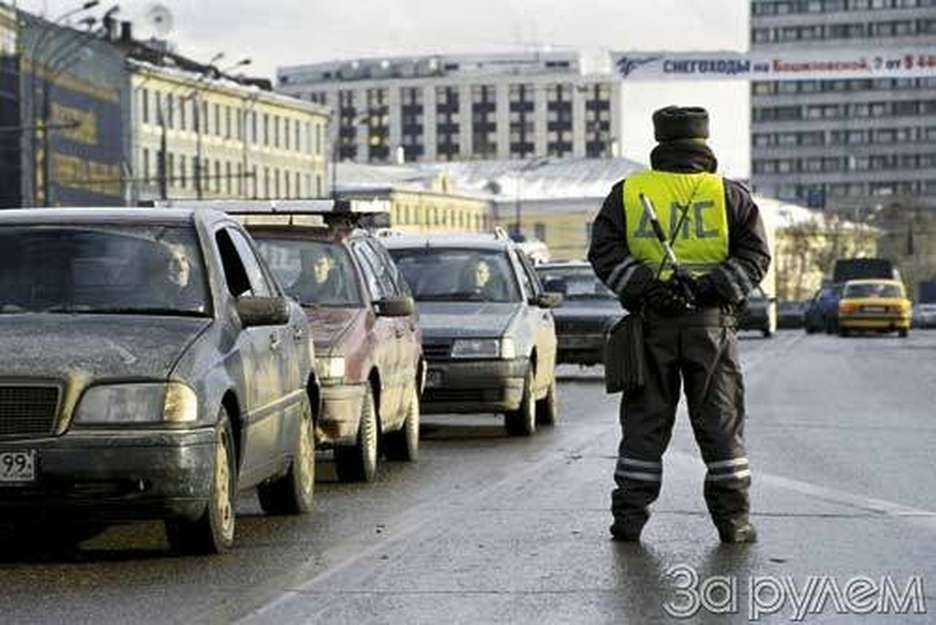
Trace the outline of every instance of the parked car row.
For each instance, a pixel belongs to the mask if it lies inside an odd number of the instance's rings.
[[[552,311],[562,297],[544,289],[528,258],[507,238],[498,234],[451,237],[376,237],[354,227],[362,214],[329,202],[263,203],[202,203],[150,209],[44,209],[3,211],[0,220],[0,511],[17,534],[43,533],[67,541],[107,524],[143,520],[163,520],[171,547],[187,553],[218,553],[233,545],[237,492],[255,488],[265,513],[300,514],[313,508],[316,448],[332,448],[339,479],[373,481],[381,459],[412,461],[418,459],[420,413],[503,413],[508,434],[523,436],[559,420],[555,372],[557,341]],[[46,529],[63,517],[73,522],[68,528]]]

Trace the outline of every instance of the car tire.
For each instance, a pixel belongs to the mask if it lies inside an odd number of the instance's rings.
[[[508,411],[505,415],[505,426],[507,433],[511,436],[530,436],[534,434],[536,430],[537,414],[533,387],[534,383],[534,378],[532,368],[525,378],[522,401],[518,409],[513,411]]]
[[[408,394],[409,403],[403,425],[399,430],[386,434],[384,438],[384,448],[387,459],[393,461],[414,462],[418,460],[419,448],[420,409],[418,388],[415,381]]]
[[[183,520],[167,520],[165,524],[168,541],[173,550],[188,554],[221,554],[233,546],[235,527],[235,509],[237,488],[236,463],[233,441],[232,431],[226,409],[222,407],[219,412],[216,433],[215,451],[212,467],[212,478],[209,500],[201,517],[195,521]]]
[[[265,513],[273,515],[291,515],[308,513],[313,508],[315,485],[315,428],[310,405],[306,400],[304,405],[296,451],[287,474],[258,487],[258,496],[261,507]]]
[[[548,389],[545,397],[537,402],[536,409],[536,419],[538,425],[549,426],[555,426],[559,420],[559,412],[557,386],[556,381],[554,377]]]
[[[355,445],[351,446],[336,446],[334,453],[336,470],[339,480],[346,482],[371,482],[376,478],[378,458],[378,424],[373,392],[368,383],[362,405],[358,433]]]
[[[846,338],[850,336],[850,330],[846,328],[842,328],[840,327],[838,331],[839,336],[845,338]]]
[[[764,329],[762,329],[762,335],[764,339],[768,339],[772,338],[774,334],[769,327]]]

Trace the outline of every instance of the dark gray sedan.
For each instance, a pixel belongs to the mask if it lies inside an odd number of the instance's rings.
[[[563,305],[554,311],[558,341],[558,363],[594,365],[603,363],[606,336],[611,327],[625,314],[616,296],[598,279],[590,265],[584,262],[559,262],[536,265],[536,270],[546,290],[563,293]]]
[[[220,212],[187,210],[40,209],[0,211],[0,516],[19,533],[61,537],[68,528],[44,529],[59,519],[105,523],[150,519],[165,520],[171,545],[186,552],[224,552],[234,541],[236,491],[258,487],[262,506],[269,513],[300,513],[311,509],[314,487],[313,352],[305,316],[297,304],[285,298],[240,225]]]

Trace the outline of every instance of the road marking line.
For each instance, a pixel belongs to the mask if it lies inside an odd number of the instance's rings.
[[[936,530],[936,512],[912,507],[890,501],[859,495],[846,491],[773,474],[758,472],[755,467],[753,477],[754,483],[761,483],[810,496],[814,498],[863,510],[885,516],[900,518],[929,529]],[[666,455],[682,466],[691,466],[703,469],[699,458],[684,452],[671,451]]]

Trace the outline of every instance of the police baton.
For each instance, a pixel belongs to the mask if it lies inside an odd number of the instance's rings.
[[[673,249],[665,233],[654,208],[652,201],[644,194],[640,192],[639,199],[643,206],[644,210],[650,221],[654,233],[657,239],[660,244],[667,262],[672,266],[674,272],[675,280],[682,290],[690,309],[694,304],[694,294],[688,283],[684,278],[685,274],[680,265]]]

